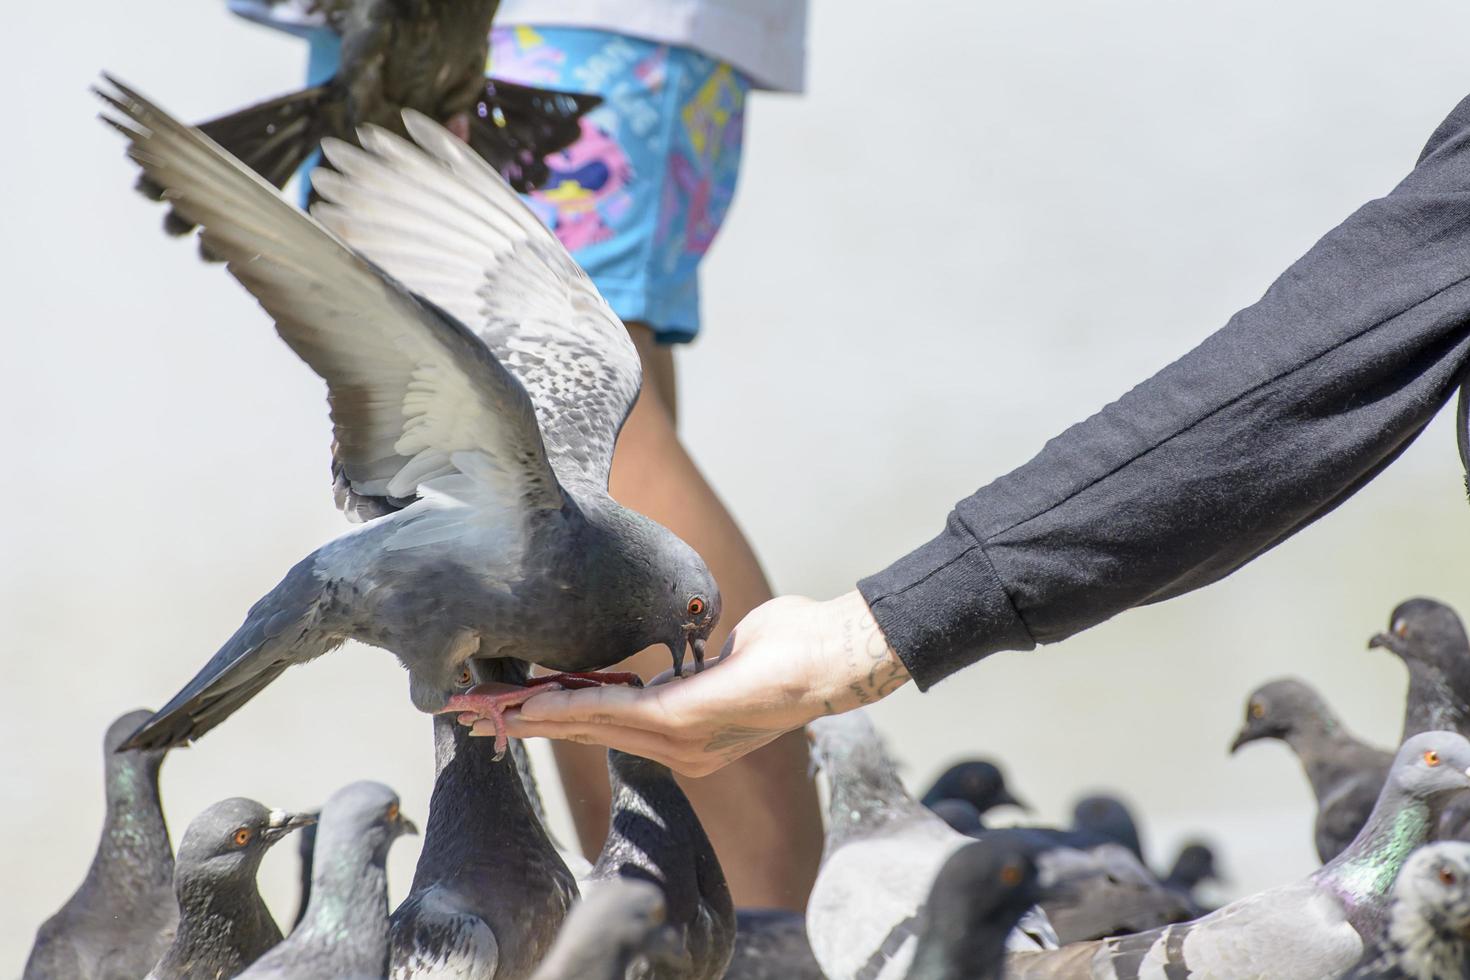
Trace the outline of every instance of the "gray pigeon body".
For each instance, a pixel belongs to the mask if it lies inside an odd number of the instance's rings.
[[[624,980],[629,977],[643,977],[656,967],[669,971],[689,970],[693,965],[681,933],[668,923],[664,889],[643,878],[615,877],[601,881],[573,909],[549,954],[535,972],[531,980]]]
[[[483,980],[523,980],[546,955],[578,893],[576,883],[532,809],[513,755],[496,761],[491,739],[473,736],[447,716],[437,716],[433,721],[437,772],[422,849],[410,894],[392,914],[390,930],[390,977],[399,980],[439,977],[474,977]]]
[[[1031,840],[1028,845],[1039,870],[1044,892],[1040,904],[1062,944],[1130,934],[1188,920],[1196,913],[1193,905],[1163,885],[1129,848],[1112,841],[1081,847],[1064,844],[1039,844]],[[1024,828],[1007,828],[985,832],[980,839],[1028,841],[1031,836]]]
[[[1386,931],[1375,947],[1348,976],[1349,980],[1462,980],[1470,975],[1470,844],[1462,842],[1431,843],[1414,852],[1403,867],[1394,886]]]
[[[903,977],[913,959],[920,919],[936,876],[949,856],[972,840],[955,831],[906,792],[866,714],[861,710],[819,719],[809,725],[815,757],[830,785],[826,836],[821,866],[807,907],[807,930],[813,953],[829,980],[846,980]],[[1012,945],[1035,949],[1056,945],[1055,933],[1040,912],[1033,909],[1011,935]]]
[[[610,880],[628,878],[655,883],[664,895],[667,922],[680,938],[683,954],[646,962],[638,976],[656,980],[720,980],[731,958],[736,928],[735,912],[727,884],[713,848],[685,794],[668,769],[659,763],[610,749],[608,763],[612,796],[609,834],[589,876],[582,884],[583,894],[591,894]]]
[[[158,778],[164,751],[116,751],[131,732],[150,714],[140,710],[121,716],[110,725],[104,739],[106,811],[99,845],[83,883],[60,909],[40,927],[23,973],[24,980],[134,980],[146,974],[166,948],[177,918],[172,882],[175,861],[159,798]]]
[[[923,914],[914,960],[904,980],[998,980],[1003,974],[1007,936],[1042,894],[1037,870],[1024,843],[1015,838],[991,838],[966,845],[950,856],[936,878]]]
[[[1470,737],[1470,640],[1459,617],[1450,606],[1432,599],[1417,598],[1404,601],[1392,611],[1389,631],[1373,636],[1368,647],[1384,647],[1400,658],[1408,669],[1409,681],[1404,718],[1403,739],[1424,731],[1449,730]]]
[[[554,236],[490,167],[446,131],[416,113],[404,117],[417,145],[371,127],[361,133],[366,149],[329,141],[323,148],[340,173],[319,173],[319,190],[330,203],[308,218],[218,147],[115,81],[108,120],[128,137],[130,154],[179,212],[201,225],[204,242],[274,318],[281,337],[327,382],[335,435],[333,461],[345,511],[368,522],[311,553],[250,610],[245,622],[205,666],[128,744],[145,747],[181,744],[213,728],[286,669],[354,639],[393,651],[408,670],[413,703],[424,712],[441,710],[469,673],[469,660],[509,660],[521,677],[528,662],[566,672],[601,669],[655,643],[669,646],[677,670],[690,646],[698,667],[720,611],[718,590],[702,559],[674,533],[611,500],[606,481],[617,434],[640,389],[640,362],[624,327]]]
[[[742,908],[736,910],[736,935],[733,954],[724,980],[825,980],[807,939],[804,914],[786,909],[764,909]]]
[[[290,934],[240,975],[251,980],[315,980],[319,978],[383,978],[388,970],[388,923],[386,857],[393,842],[404,833],[416,833],[416,827],[401,814],[397,794],[381,783],[356,782],[336,791],[321,810],[314,853],[312,888],[306,914]]]
[[[1439,812],[1450,797],[1470,789],[1470,742],[1451,732],[1432,732],[1415,736],[1402,746],[1367,825],[1347,849],[1304,880],[1244,898],[1196,920],[1122,938],[1072,945],[1050,952],[1011,956],[1009,980],[1172,980],[1177,977],[1270,980],[1337,977],[1357,964],[1368,944],[1383,933],[1392,885],[1409,854],[1430,839]]]
[[[1371,813],[1394,754],[1371,746],[1352,736],[1315,690],[1300,680],[1289,678],[1270,682],[1257,689],[1248,700],[1245,723],[1232,744],[1231,753],[1250,742],[1271,737],[1283,741],[1296,753],[1318,802],[1313,836],[1320,860],[1330,861],[1353,841]]]
[[[182,837],[177,858],[174,883],[179,907],[179,923],[172,943],[148,976],[149,980],[223,980],[234,977],[283,939],[280,930],[259,893],[256,879],[259,866],[268,848],[293,830],[316,822],[315,815],[272,810],[250,799],[231,798],[212,805],[190,823]]]

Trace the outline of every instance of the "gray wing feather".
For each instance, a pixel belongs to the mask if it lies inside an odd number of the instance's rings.
[[[481,918],[458,909],[438,888],[432,888],[406,900],[394,914],[390,926],[390,980],[421,980],[428,977],[437,980],[476,980],[495,976],[498,965],[498,944],[489,925]]]
[[[616,437],[638,394],[642,378],[639,359],[624,326],[557,239],[492,168],[440,126],[410,110],[403,117],[416,145],[373,126],[360,131],[361,149],[340,141],[324,140],[323,151],[338,173],[318,171],[314,186],[325,201],[312,212],[347,243],[403,283],[472,328],[530,393],[551,463],[564,485],[588,484],[605,489]]]

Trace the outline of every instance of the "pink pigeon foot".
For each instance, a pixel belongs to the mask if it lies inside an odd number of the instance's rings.
[[[468,727],[483,719],[491,721],[495,729],[494,758],[499,762],[508,747],[508,736],[504,719],[504,712],[547,690],[572,690],[618,684],[642,687],[642,680],[637,674],[629,672],[569,672],[530,677],[522,687],[492,682],[477,685],[461,693],[452,695],[438,714],[455,713],[459,723]]]

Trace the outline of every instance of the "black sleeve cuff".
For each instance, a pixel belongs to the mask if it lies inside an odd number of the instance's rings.
[[[955,514],[951,514],[944,532],[880,572],[862,579],[857,585],[889,643],[893,647],[921,691],[987,655],[1002,650],[1030,650],[1036,645],[1013,605],[981,545]]]

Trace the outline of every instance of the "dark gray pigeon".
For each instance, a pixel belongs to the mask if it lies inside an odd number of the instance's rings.
[[[736,935],[733,954],[724,980],[825,980],[806,934],[805,918],[802,913],[788,909],[740,908],[736,910]]]
[[[147,972],[166,949],[178,915],[172,884],[174,859],[159,797],[158,777],[164,751],[116,751],[126,738],[151,713],[140,709],[121,716],[109,726],[104,739],[106,810],[101,838],[84,882],[60,909],[40,927],[25,968],[24,980],[136,980]]]
[[[293,920],[292,929],[301,921],[309,904],[311,881],[313,870],[316,833],[316,824],[312,823],[302,829],[298,836],[298,897],[295,916]]]
[[[1371,637],[1369,648],[1386,648],[1405,662],[1409,675],[1403,733],[1404,738],[1424,731],[1447,730],[1470,736],[1470,640],[1458,615],[1448,605],[1429,598],[1414,598],[1399,604],[1391,614],[1389,630]]]
[[[1187,920],[1196,914],[1193,905],[1165,887],[1131,850],[1113,841],[1078,846],[1067,842],[1049,842],[1028,828],[1004,828],[985,832],[980,839],[1022,841],[1035,858],[1044,892],[1041,905],[1062,944],[1129,934]]]
[[[1209,911],[1201,906],[1198,888],[1206,882],[1222,880],[1216,865],[1214,850],[1204,842],[1195,841],[1184,844],[1163,881],[1163,885],[1200,910],[1199,914]]]
[[[1395,882],[1385,934],[1348,976],[1349,980],[1463,980],[1470,975],[1470,844],[1459,842],[1430,843],[1411,854]]]
[[[628,977],[641,977],[649,970],[686,971],[693,967],[681,933],[668,923],[663,889],[641,878],[615,877],[603,881],[574,907],[548,955],[532,976],[532,980],[624,980]]]
[[[282,939],[282,933],[257,890],[257,871],[267,850],[292,830],[315,823],[315,814],[272,810],[250,799],[231,798],[212,805],[190,823],[182,837],[177,858],[174,884],[179,907],[179,923],[172,944],[148,976],[150,980],[191,980],[204,977],[219,980],[236,976]]]
[[[1011,806],[1029,812],[1032,808],[1013,794],[1007,785],[1002,771],[995,763],[981,759],[969,759],[953,764],[939,776],[921,798],[922,804],[938,811],[940,802],[948,800],[962,801],[972,806],[980,820],[991,810],[1003,806]]]
[[[955,831],[976,838],[986,829],[981,815],[974,805],[964,800],[956,799],[939,799],[927,805],[931,811]]]
[[[215,144],[111,79],[106,120],[128,137],[129,153],[181,214],[200,225],[205,243],[274,318],[279,335],[327,382],[335,435],[333,458],[345,510],[370,521],[313,552],[250,610],[245,622],[198,674],[127,743],[132,747],[176,745],[208,732],[286,669],[354,639],[393,651],[409,671],[411,700],[421,711],[439,711],[470,674],[468,660],[510,658],[516,669],[501,676],[524,679],[527,662],[576,673],[601,669],[655,643],[669,646],[677,672],[690,646],[698,669],[720,612],[720,596],[704,561],[674,533],[611,500],[606,485],[616,436],[640,389],[640,364],[625,328],[558,241],[498,175],[458,139],[416,112],[403,116],[417,146],[376,128],[362,130],[363,149],[328,140],[323,150],[341,173],[319,173],[318,189],[331,204],[308,218]],[[456,711],[494,719],[533,690],[480,691],[456,698]]]
[[[1011,956],[1009,980],[1136,980],[1143,978],[1253,978],[1257,980],[1298,980],[1339,976],[1359,961],[1369,943],[1384,930],[1390,891],[1402,865],[1412,851],[1428,841],[1440,810],[1450,798],[1470,788],[1470,741],[1450,732],[1430,732],[1413,737],[1400,748],[1380,798],[1363,830],[1347,849],[1304,880],[1243,898],[1201,918],[1126,937],[1071,945],[1057,951]]]
[[[662,956],[638,976],[659,980],[720,980],[731,957],[736,927],[735,912],[724,875],[714,851],[689,801],[669,770],[661,764],[616,750],[609,750],[608,763],[612,796],[609,834],[588,878],[582,882],[582,892],[589,896],[609,880],[629,878],[655,883],[663,892],[668,924],[678,933],[684,956]]]
[[[1024,844],[1013,838],[994,838],[973,842],[952,853],[936,878],[920,924],[916,953],[905,980],[998,980],[1002,975],[1008,934],[1042,895],[1037,870]]]
[[[414,825],[402,815],[397,794],[384,784],[362,780],[336,791],[321,810],[314,856],[312,889],[307,911],[298,927],[239,976],[253,980],[313,980],[326,977],[341,978],[385,977],[388,969],[388,926],[386,857],[392,843],[404,833],[418,833]]]
[[[1250,742],[1270,738],[1282,740],[1296,753],[1318,802],[1313,836],[1320,860],[1329,861],[1354,840],[1373,808],[1394,755],[1364,743],[1350,733],[1314,689],[1296,678],[1286,678],[1265,684],[1252,693],[1247,703],[1245,723],[1230,746],[1232,754]]]
[[[1117,796],[1103,793],[1089,796],[1078,801],[1074,807],[1072,827],[1074,831],[1093,834],[1120,844],[1128,849],[1142,862],[1146,861],[1137,823],[1129,807]]]
[[[391,976],[397,980],[428,977],[462,976],[498,980],[526,978],[547,953],[578,893],[576,883],[532,809],[513,755],[495,761],[492,740],[473,736],[445,715],[434,718],[436,777],[422,849],[410,893],[392,915],[389,935]]]
[[[807,932],[815,957],[830,980],[847,980],[903,977],[913,959],[920,919],[935,879],[948,857],[972,840],[952,829],[906,792],[864,710],[821,718],[808,725],[815,760],[826,776],[830,788],[825,842],[821,866],[807,906]],[[1033,909],[1008,939],[1013,946],[1036,949],[1056,945],[1056,936],[1043,914]]]

